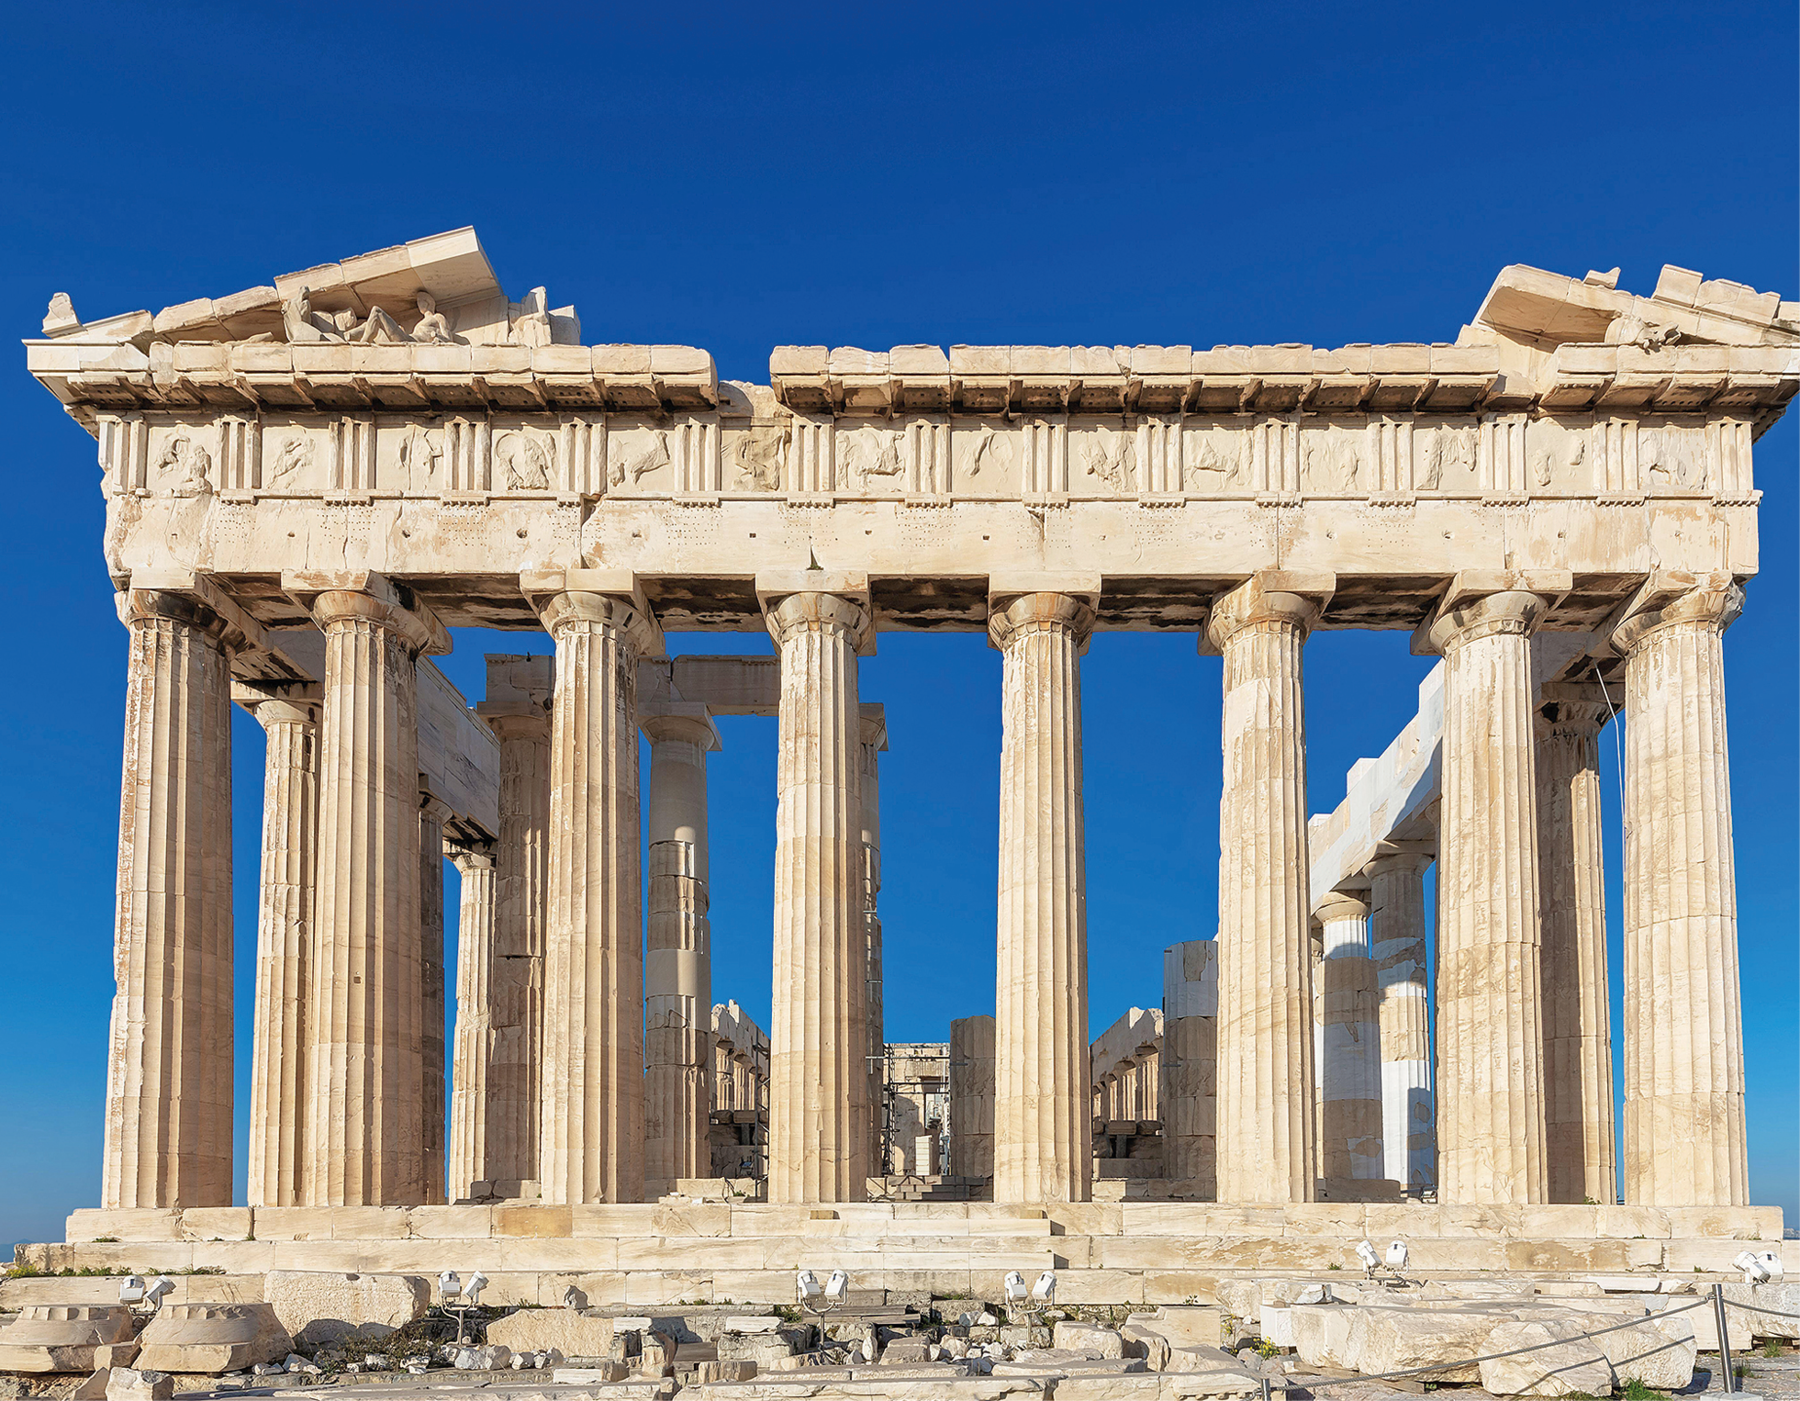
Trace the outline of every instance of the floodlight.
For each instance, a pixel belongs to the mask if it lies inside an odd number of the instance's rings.
[[[462,1292],[462,1285],[459,1275],[454,1270],[444,1270],[439,1277],[439,1285],[442,1296],[447,1300],[459,1296]]]
[[[802,1270],[797,1274],[796,1281],[799,1300],[803,1303],[818,1296],[822,1292],[815,1274],[809,1270]]]
[[[842,1302],[848,1289],[849,1277],[843,1269],[835,1269],[830,1275],[824,1289],[825,1297],[829,1300],[836,1302]]]
[[[490,1282],[485,1275],[477,1271],[471,1275],[469,1279],[463,1286],[462,1295],[467,1304],[476,1305],[482,1291]]]
[[[1372,1272],[1379,1268],[1381,1262],[1371,1242],[1365,1239],[1358,1243],[1355,1247],[1355,1252],[1367,1272]]]
[[[1396,1240],[1391,1242],[1385,1253],[1384,1262],[1390,1269],[1397,1271],[1404,1269],[1408,1258],[1408,1249],[1404,1242]]]
[[[119,1303],[128,1305],[142,1302],[146,1292],[145,1282],[140,1276],[132,1275],[123,1280],[119,1287]]]
[[[1023,1301],[1028,1295],[1028,1289],[1021,1273],[1015,1270],[1007,1273],[1004,1279],[1004,1289],[1006,1298],[1009,1303],[1015,1303]]]
[[[1784,1264],[1779,1251],[1767,1250],[1758,1253],[1758,1259],[1769,1280],[1780,1280],[1784,1274]]]
[[[1745,1284],[1756,1284],[1766,1282],[1770,1276],[1761,1259],[1752,1251],[1744,1250],[1734,1257],[1731,1263],[1733,1267],[1742,1271]]]
[[[174,1291],[175,1286],[172,1280],[166,1276],[159,1276],[149,1284],[145,1294],[145,1301],[155,1307],[159,1307],[162,1299]]]
[[[1032,1297],[1041,1302],[1047,1304],[1053,1301],[1056,1289],[1056,1277],[1054,1272],[1048,1270],[1041,1273],[1032,1287]]]

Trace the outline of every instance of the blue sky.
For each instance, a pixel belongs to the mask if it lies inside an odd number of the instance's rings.
[[[266,284],[273,275],[472,222],[513,295],[539,283],[580,310],[586,340],[707,346],[725,377],[764,380],[772,344],[1378,342],[1452,340],[1502,265],[1519,261],[1570,274],[1622,265],[1624,288],[1647,293],[1664,261],[1796,296],[1796,18],[1792,4],[1751,5],[779,7],[89,5],[14,9],[0,54],[0,326],[32,336],[54,290],[90,318]],[[0,693],[1,890],[0,1243],[60,1238],[64,1213],[98,1200],[125,645],[100,557],[102,510],[92,443],[24,373],[21,354],[0,381],[8,437],[0,618],[10,667]],[[1219,666],[1187,638],[1101,635],[1084,664],[1092,1028],[1160,997],[1160,949],[1216,925]],[[863,696],[887,703],[892,745],[882,773],[889,1038],[941,1039],[951,1017],[992,1009],[999,662],[980,637],[885,637],[862,673]],[[1796,1102],[1796,426],[1790,417],[1758,445],[1763,571],[1727,641],[1754,1197],[1800,1215]],[[765,1018],[769,999],[773,722],[734,719],[712,768],[714,987]],[[1400,634],[1328,633],[1308,643],[1306,685],[1312,809],[1335,806],[1350,762],[1380,750],[1411,713],[1425,667]],[[235,754],[240,1063],[247,1067],[262,739],[239,715]],[[465,633],[446,668],[475,698],[484,650],[523,650],[537,639]],[[1617,765],[1607,742],[1609,916],[1618,939]],[[767,649],[761,637],[674,638],[686,650]]]

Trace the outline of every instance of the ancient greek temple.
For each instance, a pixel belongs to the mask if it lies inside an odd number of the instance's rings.
[[[1095,1198],[1157,1136],[1163,1197],[1228,1236],[1220,1210],[1386,1202],[1412,1219],[1476,1209],[1536,1239],[1634,1236],[1592,1209],[1661,1211],[1665,1240],[1693,1233],[1689,1209],[1749,1212],[1723,642],[1759,564],[1752,446],[1800,386],[1800,304],[1667,266],[1648,297],[1619,290],[1617,271],[1576,278],[1508,266],[1455,338],[1433,345],[775,348],[766,385],[719,380],[710,354],[687,346],[585,345],[575,309],[506,296],[469,228],[170,307],[85,322],[59,293],[28,368],[98,443],[109,568],[129,644],[103,1199],[70,1241],[138,1229],[310,1250],[355,1208],[396,1239],[632,1233],[630,1204],[705,1198],[719,1128],[766,1101],[759,1209],[859,1209],[882,1157],[879,762],[888,718],[857,678],[883,631],[983,631],[1003,659],[994,1018],[956,1024],[949,1044],[950,1171],[989,1181],[994,1207],[1066,1240],[1111,1238]],[[1224,664],[1218,934],[1168,951],[1161,1007],[1089,1047],[1080,676],[1093,632],[1179,631]],[[768,1037],[711,990],[706,767],[721,716],[768,716],[779,750]],[[1316,630],[1402,628],[1437,665],[1395,746],[1351,771],[1342,809],[1308,819],[1303,654]],[[247,1202],[233,1205],[232,704],[267,731]],[[1597,755],[1604,725],[1623,725],[1624,1020],[1610,1027]],[[489,656],[486,695],[471,707],[434,666],[456,627],[548,633],[555,654]],[[669,656],[666,633],[767,630],[774,657]],[[444,1044],[444,857],[461,872],[455,1032]],[[1614,1163],[1614,1035],[1623,1043],[1623,1148]],[[1427,979],[1425,873],[1435,865],[1435,978]],[[1094,1268],[1152,1269],[1092,1245]]]

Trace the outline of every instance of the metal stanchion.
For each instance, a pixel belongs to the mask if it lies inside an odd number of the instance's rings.
[[[1728,1339],[1728,1323],[1722,1283],[1715,1282],[1713,1286],[1713,1296],[1724,1389],[1727,1394],[1733,1394],[1737,1390]]]

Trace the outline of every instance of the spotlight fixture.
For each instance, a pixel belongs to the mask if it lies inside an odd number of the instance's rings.
[[[1039,1275],[1032,1288],[1032,1298],[1041,1304],[1048,1305],[1054,1301],[1057,1281],[1054,1271],[1046,1270]]]

